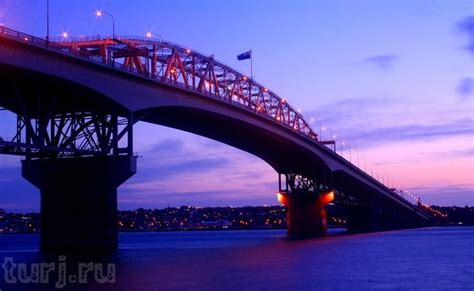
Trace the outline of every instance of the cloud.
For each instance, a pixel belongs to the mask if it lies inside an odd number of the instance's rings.
[[[460,81],[457,87],[457,91],[460,96],[463,100],[465,100],[474,96],[474,78],[465,78],[461,80]]]
[[[180,139],[172,138],[166,138],[151,146],[152,147],[145,152],[164,152],[168,153],[169,152],[182,151],[184,148],[183,144],[185,143]]]
[[[319,121],[321,121],[324,126],[334,128],[340,125],[345,126],[352,123],[352,121],[361,120],[369,113],[373,117],[376,112],[380,110],[379,115],[381,111],[385,111],[389,107],[393,113],[394,107],[398,106],[397,100],[383,97],[356,97],[352,98],[344,99],[324,105],[313,111],[307,112],[309,116],[316,116]]]
[[[474,184],[470,183],[471,184],[465,183],[467,184],[454,184],[437,187],[432,186],[411,188],[412,192],[419,194],[422,200],[423,201],[429,204],[436,204],[442,206],[450,206],[455,205],[459,206],[468,205],[474,205]],[[449,205],[446,204],[446,201],[450,201]]]
[[[163,138],[153,144],[145,146],[141,153],[143,157],[139,159],[138,172],[120,188],[119,205],[121,209],[126,209],[140,207],[164,207],[169,203],[173,205],[225,205],[266,204],[274,200],[277,176],[272,168],[258,158],[218,142],[198,136],[193,136],[186,138]]]
[[[474,148],[469,148],[471,149],[460,150],[456,150],[448,151],[440,153],[438,154],[442,154],[445,157],[474,157]]]
[[[390,103],[393,103],[394,100],[387,98],[370,98],[366,97],[368,98],[357,98],[343,99],[337,102],[336,105],[338,108],[351,109],[359,107],[366,107],[371,106],[371,107],[383,105],[386,105]]]
[[[147,171],[152,171],[153,175],[161,178],[172,175],[186,175],[190,173],[203,172],[213,171],[224,167],[231,162],[225,158],[199,158],[197,159],[192,159],[181,162],[176,164],[160,165],[155,166],[147,169]]]
[[[400,58],[396,55],[392,54],[389,54],[385,55],[376,55],[368,57],[364,59],[363,60],[364,63],[367,63],[381,69],[387,70],[392,68],[398,60]]]
[[[434,124],[415,124],[400,126],[383,127],[365,131],[353,132],[353,136],[348,138],[364,140],[360,137],[370,137],[367,146],[372,146],[381,143],[403,141],[426,140],[437,138],[458,135],[467,135],[474,134],[474,127],[473,129],[474,119],[458,119],[446,123]]]
[[[467,35],[467,40],[468,40],[467,44],[465,48],[470,54],[474,55],[474,15],[472,15],[464,18],[456,24],[457,31]]]
[[[459,136],[472,134],[474,129],[472,115],[472,109],[468,108],[448,109],[431,108],[429,103],[423,107],[407,104],[403,98],[391,98],[375,97],[358,97],[334,101],[323,105],[316,110],[308,112],[309,116],[315,117],[315,121],[311,123],[314,130],[319,133],[321,124],[323,129],[321,131],[322,139],[329,139],[330,135],[334,134],[338,140],[344,140],[357,148],[377,146],[384,143],[390,143],[399,141],[416,140],[420,141],[438,139],[448,136]]]

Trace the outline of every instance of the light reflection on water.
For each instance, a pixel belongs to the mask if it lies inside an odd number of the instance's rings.
[[[70,285],[78,290],[114,290],[187,289],[191,288],[206,289],[293,289],[297,288],[324,289],[377,289],[381,288],[398,289],[457,289],[472,290],[474,286],[474,227],[439,227],[353,235],[333,235],[317,239],[293,240],[286,238],[284,230],[135,233],[120,233],[120,250],[113,256],[93,259],[99,261],[116,263],[116,284],[106,284]],[[9,256],[20,262],[54,261],[55,258],[40,255],[35,249],[38,243],[38,235],[0,235],[0,258]],[[38,285],[6,285],[0,276],[1,290],[37,290]],[[69,264],[81,259],[68,257]]]

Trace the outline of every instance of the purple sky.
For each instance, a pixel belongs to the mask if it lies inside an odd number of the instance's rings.
[[[250,63],[236,61],[236,55],[249,49],[253,49],[253,70],[256,80],[286,99],[309,118],[314,118],[313,127],[317,133],[321,124],[327,128],[323,133],[323,139],[335,134],[337,140],[346,142],[344,154],[348,159],[350,147],[354,148],[351,158],[396,182],[430,204],[455,205],[474,205],[474,8],[471,1],[374,1],[189,1],[51,0],[51,36],[60,36],[64,30],[73,36],[111,34],[111,23],[107,18],[95,19],[94,10],[101,9],[115,15],[117,35],[143,35],[148,31],[159,34],[165,39],[208,54],[248,75]],[[119,209],[190,204],[199,206],[276,204],[277,174],[264,162],[246,153],[208,139],[172,129],[146,124],[137,124],[135,135],[135,148],[142,157],[139,161],[139,172],[119,189]],[[19,157],[0,156],[0,207],[12,211],[39,210],[39,192],[20,177]],[[8,27],[38,36],[46,36],[45,17],[46,0],[0,0],[0,23]],[[11,114],[0,112],[0,136],[11,136],[14,124]]]

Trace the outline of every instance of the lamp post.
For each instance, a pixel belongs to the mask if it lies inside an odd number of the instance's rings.
[[[46,38],[48,44],[49,42],[49,25],[50,27],[49,22],[49,0],[47,0],[47,1],[46,5],[47,3],[46,19],[47,33]]]
[[[112,19],[113,38],[114,40],[115,38],[115,20],[113,15],[107,12],[99,10],[97,10],[95,14],[98,17],[102,17],[104,15],[110,16]]]

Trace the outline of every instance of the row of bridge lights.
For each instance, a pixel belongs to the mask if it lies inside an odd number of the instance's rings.
[[[369,162],[370,170],[370,176],[371,176],[386,186],[394,192],[399,195],[406,199],[411,198],[415,204],[419,204],[430,211],[434,214],[443,217],[447,217],[447,215],[433,208],[426,204],[422,203],[420,197],[415,196],[411,192],[406,190],[402,190],[400,184],[393,179],[386,176],[388,176],[384,171],[382,175],[379,175],[380,168],[374,174],[374,167],[377,166],[373,163]],[[344,141],[340,141],[339,154],[337,150],[336,138],[337,136],[333,133],[331,129],[327,127],[322,125],[320,121],[313,118],[309,118],[310,124],[316,121],[318,122],[320,127],[319,132],[319,139],[322,140],[322,134],[325,130],[330,132],[330,137],[335,143],[334,151],[347,160],[347,159],[344,155],[344,148],[346,145],[349,146],[349,162],[355,165],[352,161],[352,153],[357,153],[357,162],[356,166],[362,170],[360,163],[360,156],[359,151],[357,151],[349,144]],[[364,172],[368,173],[367,164],[368,159],[364,157]],[[260,104],[256,109],[257,113],[263,110]],[[206,80],[205,84],[207,89],[209,88],[209,84]],[[281,99],[281,101],[284,105],[286,103],[286,99]],[[302,110],[297,108],[297,112],[301,114]],[[247,80],[247,76],[242,76],[243,80]],[[264,88],[264,92],[268,92],[268,88]],[[280,121],[279,115],[275,118]],[[227,87],[230,91],[231,86]],[[294,128],[296,129],[299,127],[295,126]],[[397,191],[398,188],[401,191]]]
[[[386,173],[382,171],[384,175],[379,175],[379,171],[374,172],[374,167],[377,166],[369,161],[370,171],[370,176],[376,179],[397,194],[401,196],[406,199],[410,198],[416,203],[427,209],[435,215],[437,215],[446,218],[447,214],[441,212],[435,209],[424,203],[422,203],[420,197],[413,195],[411,191],[403,190],[399,183],[393,179],[387,177]],[[347,160],[347,156],[344,156],[344,146],[348,146],[349,150],[349,162],[355,165],[362,170],[362,167],[360,163],[360,155],[358,151],[345,141],[340,141],[339,154],[337,150],[336,136],[331,129],[323,125],[320,121],[313,118],[309,118],[310,124],[314,123],[315,121],[319,123],[319,137],[320,141],[323,141],[322,137],[324,131],[329,131],[330,137],[335,143],[334,150],[337,153],[342,157]],[[368,159],[364,157],[364,165],[363,169],[368,175],[367,163]],[[357,163],[352,163],[352,154],[357,152]],[[301,109],[296,110],[301,114]],[[397,189],[401,189],[398,192]]]

